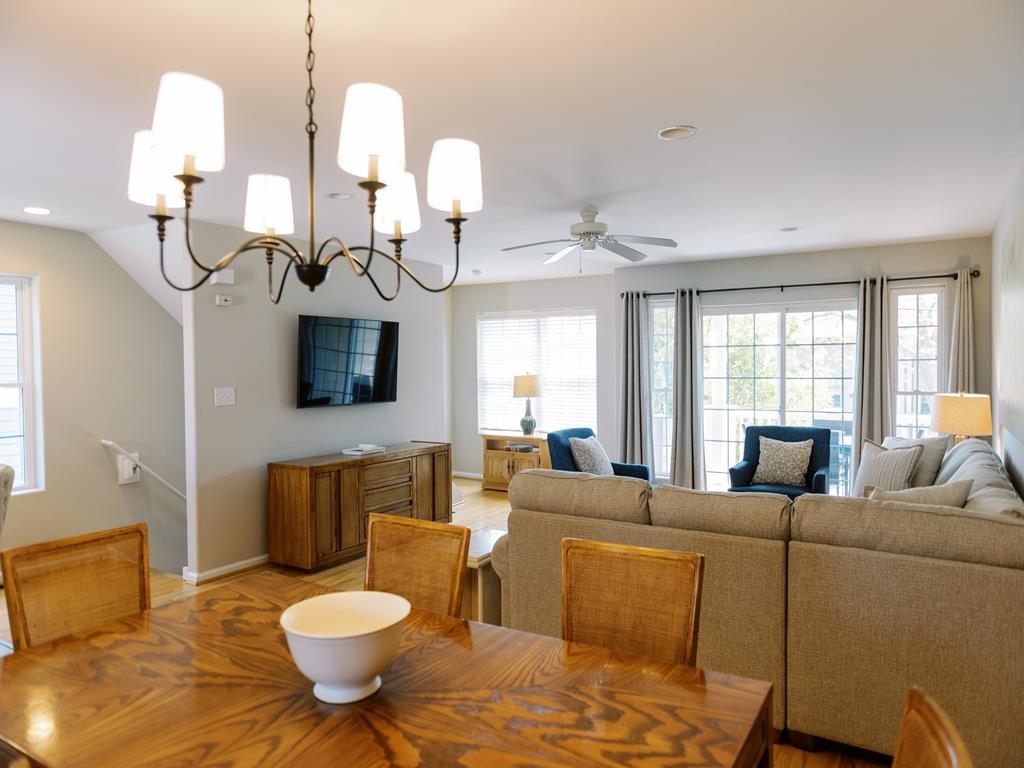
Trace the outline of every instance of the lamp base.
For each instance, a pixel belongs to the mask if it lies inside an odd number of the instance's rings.
[[[531,402],[530,398],[527,398],[526,403],[526,409],[524,417],[521,419],[520,424],[523,434],[528,436],[533,434],[536,427],[536,421],[531,412]]]

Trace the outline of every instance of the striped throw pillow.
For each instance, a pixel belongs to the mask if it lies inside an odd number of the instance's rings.
[[[923,451],[921,444],[903,448],[887,449],[879,444],[866,439],[862,445],[860,462],[853,485],[852,496],[863,497],[865,486],[872,486],[883,491],[899,491],[910,487],[912,476]]]

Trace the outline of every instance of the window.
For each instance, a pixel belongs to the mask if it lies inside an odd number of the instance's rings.
[[[945,376],[946,359],[946,345],[940,341],[945,338],[944,295],[943,287],[892,288],[890,298],[895,320],[892,348],[895,359],[893,370],[895,385],[896,434],[901,437],[914,438],[935,436],[930,427],[934,396]]]
[[[703,322],[704,441],[707,488],[720,491],[729,488],[728,469],[742,459],[744,428],[751,424],[774,424],[828,427],[832,432],[831,492],[847,492],[852,448],[857,325],[855,301],[844,301],[823,304],[783,307],[768,306],[705,308]]]
[[[529,373],[540,375],[541,395],[531,401],[539,432],[572,427],[596,427],[596,401],[597,383],[596,360],[596,310],[584,309],[478,314],[477,319],[477,352],[478,426],[480,430],[519,430],[519,423],[525,411],[525,402],[512,397],[514,376]]]
[[[675,310],[674,299],[664,300],[654,300],[650,301],[651,355],[651,386],[653,425],[654,469],[656,477],[664,479],[670,478],[673,436],[674,340]]]
[[[33,337],[32,278],[0,275],[0,462],[9,465],[15,469],[14,491],[33,490],[41,485],[37,454],[38,449],[36,404],[38,383],[35,374]]]

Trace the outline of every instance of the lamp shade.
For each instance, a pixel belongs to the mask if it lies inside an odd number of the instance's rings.
[[[378,193],[374,222],[375,229],[383,234],[392,235],[395,230],[395,221],[400,222],[401,232],[407,234],[417,231],[421,228],[420,214],[414,174],[404,171],[392,178],[383,190]]]
[[[932,429],[937,432],[953,435],[976,436],[987,436],[992,434],[992,425],[990,399],[988,395],[963,393],[940,393],[935,395],[932,422]]]
[[[152,128],[157,144],[169,151],[176,165],[175,173],[180,173],[187,155],[194,155],[196,171],[221,171],[225,163],[223,90],[213,82],[194,75],[178,72],[168,72],[161,77],[154,114]]]
[[[513,398],[536,397],[540,395],[540,385],[539,376],[534,374],[514,375],[514,389]]]
[[[243,226],[246,231],[257,233],[265,233],[273,229],[273,234],[289,234],[294,232],[293,212],[290,179],[278,175],[254,174],[248,177],[248,182]]]
[[[463,213],[479,211],[483,205],[481,167],[479,145],[465,139],[447,138],[435,141],[429,162],[428,173],[427,201],[430,207],[446,212],[455,210],[454,201],[458,201],[458,206]]]
[[[182,183],[174,178],[174,165],[167,152],[162,150],[156,145],[152,132],[148,130],[141,130],[134,134],[129,172],[128,196],[131,201],[149,206],[156,206],[158,202],[158,195],[165,195],[165,205],[169,208],[179,208],[184,206]]]
[[[371,157],[376,157],[378,165],[377,178],[387,183],[397,174],[405,170],[405,141],[402,97],[398,92],[386,86],[372,83],[356,83],[347,88],[343,112],[337,162],[342,170],[362,178],[371,178]]]

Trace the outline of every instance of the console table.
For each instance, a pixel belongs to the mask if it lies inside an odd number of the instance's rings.
[[[320,568],[365,554],[367,517],[370,512],[445,522],[451,520],[451,474],[450,447],[449,443],[409,442],[385,447],[384,452],[362,456],[335,454],[268,464],[268,551],[271,562],[309,570]]]
[[[515,432],[501,432],[493,431],[481,434],[483,445],[483,476],[482,489],[506,491],[513,474],[527,469],[551,467],[546,434],[525,435]],[[507,450],[508,444],[530,444],[536,449],[532,452],[518,452]]]

